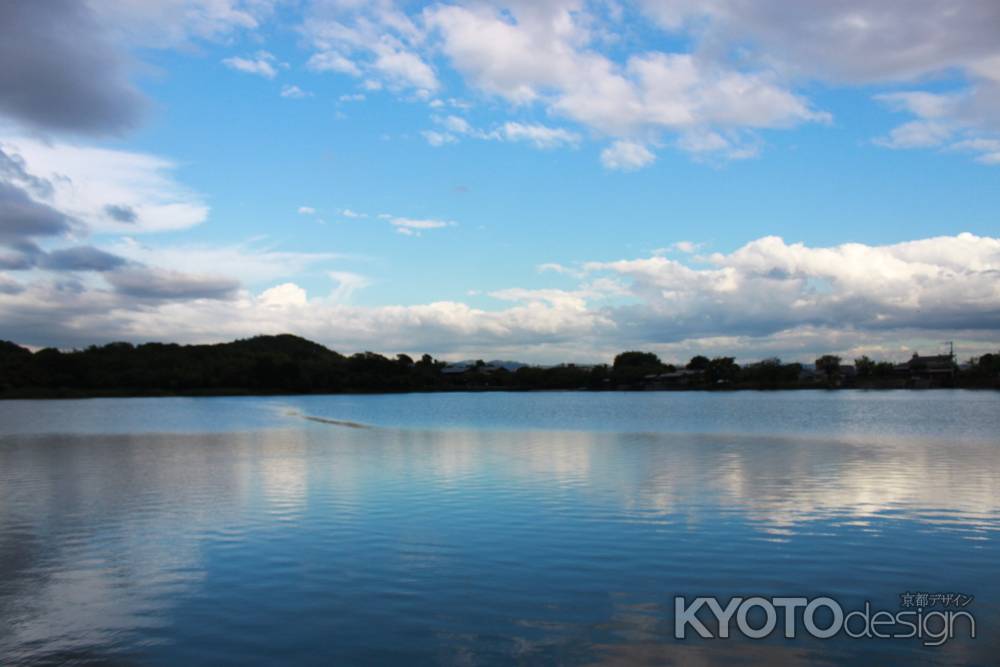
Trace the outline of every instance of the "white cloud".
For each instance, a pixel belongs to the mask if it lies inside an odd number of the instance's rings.
[[[964,355],[997,349],[1000,311],[1000,239],[962,234],[880,246],[852,243],[829,247],[811,247],[765,236],[729,253],[715,253],[697,267],[659,256],[582,264],[581,272],[565,271],[580,284],[570,290],[509,288],[489,293],[505,305],[497,310],[478,309],[460,302],[433,302],[420,305],[364,307],[344,303],[370,280],[353,272],[327,269],[332,286],[325,296],[311,297],[287,278],[324,259],[263,250],[184,247],[137,252],[117,245],[108,249],[155,266],[142,274],[109,276],[120,284],[112,291],[93,284],[71,286],[46,279],[4,280],[0,295],[0,316],[5,336],[30,345],[74,345],[117,339],[141,340],[218,341],[262,333],[294,332],[347,352],[365,349],[456,354],[515,351],[517,358],[542,361],[607,360],[614,352],[639,346],[683,359],[697,352],[734,354],[744,359],[776,354],[791,359],[810,359],[823,352],[894,351],[897,357],[946,339],[957,339]],[[410,230],[438,229],[442,221],[393,218],[407,223]],[[261,285],[261,294],[233,288],[235,281]],[[173,273],[157,272],[156,263],[172,267]],[[217,277],[197,275],[209,266]]]
[[[431,117],[435,123],[442,127],[442,131],[428,130],[421,132],[430,145],[437,146],[456,142],[461,135],[481,140],[497,141],[527,142],[540,149],[547,149],[578,145],[581,139],[579,135],[563,128],[551,127],[537,123],[507,122],[491,130],[486,130],[475,127],[465,118],[455,115]]]
[[[699,250],[704,244],[686,240],[682,240],[673,243],[667,247],[654,250],[653,255],[660,255],[675,251],[687,254],[693,254]]]
[[[208,267],[214,272],[236,279],[242,284],[258,285],[301,274],[317,266],[326,264],[345,258],[344,254],[328,252],[296,252],[278,251],[264,244],[261,240],[229,245],[209,245],[188,243],[164,245],[154,245],[144,244],[130,238],[125,238],[101,247],[123,258],[154,267],[166,267],[186,273],[201,273]]]
[[[473,129],[467,120],[459,116],[451,115],[440,119],[436,119],[439,123],[449,131],[461,134],[466,134],[471,133]]]
[[[1000,283],[995,279],[1000,267],[1000,239],[962,234],[883,246],[870,246],[854,243],[827,248],[810,248],[802,244],[788,244],[776,236],[758,239],[729,254],[715,253],[708,258],[714,265],[700,270],[663,257],[586,264],[590,272],[609,272],[632,280],[630,291],[640,305],[622,308],[622,319],[629,320],[637,335],[652,336],[664,341],[720,335],[767,336],[799,327],[814,327],[845,331],[938,330],[991,330],[1000,324]]]
[[[459,354],[469,350],[519,349],[524,355],[537,355],[536,345],[546,348],[576,345],[610,323],[601,314],[581,309],[574,303],[554,303],[533,299],[496,311],[477,309],[462,303],[445,301],[409,306],[364,307],[348,305],[337,301],[345,296],[344,283],[351,284],[349,291],[359,288],[347,275],[334,275],[334,290],[326,297],[308,298],[304,290],[293,283],[282,283],[255,296],[244,290],[228,300],[204,299],[151,303],[140,309],[114,293],[98,289],[67,295],[50,283],[37,283],[19,294],[0,293],[0,319],[5,322],[5,334],[27,344],[60,342],[79,345],[105,339],[200,341],[221,341],[262,333],[276,334],[292,331],[348,353],[364,349]]]
[[[540,272],[551,272],[570,276],[578,278],[583,278],[586,273],[581,270],[565,266],[559,263],[548,262],[538,265],[537,270]]]
[[[120,38],[134,45],[157,48],[184,46],[194,39],[221,40],[226,39],[236,32],[257,29],[273,12],[275,0],[161,0],[138,2],[134,0],[86,0],[87,4],[101,19],[103,24],[115,31]]]
[[[257,303],[264,308],[280,308],[304,306],[308,303],[307,292],[296,284],[290,283],[283,283],[263,291],[257,298]]]
[[[993,27],[1000,18],[1000,8],[990,0],[970,0],[957,6],[944,0],[887,1],[875,7],[863,0],[813,4],[789,13],[785,0],[642,1],[638,9],[663,30],[693,43],[687,52],[652,49],[636,39],[623,39],[622,12],[572,0],[554,0],[544,3],[435,4],[410,14],[389,3],[328,3],[313,11],[302,28],[320,60],[329,58],[334,69],[365,77],[373,85],[417,92],[425,98],[442,87],[431,60],[440,53],[470,86],[528,112],[535,109],[576,122],[599,136],[644,147],[672,145],[704,161],[744,159],[758,155],[765,145],[761,131],[831,121],[830,114],[814,108],[793,86],[808,80],[865,85],[922,81],[928,77],[959,74],[968,83],[947,95],[917,90],[880,95],[878,99],[918,116],[875,141],[890,148],[941,147],[980,139],[995,140],[1000,132],[1000,51]],[[446,128],[423,133],[430,144],[439,146],[464,136],[503,140],[506,126],[502,122],[493,130]],[[545,147],[578,144],[571,133],[532,143]],[[991,152],[975,156],[984,163],[996,162]],[[445,101],[435,97],[430,106],[443,109]],[[515,128],[510,139],[527,137]]]
[[[371,66],[389,81],[398,85],[407,86],[426,91],[435,91],[439,86],[437,78],[432,68],[428,65],[415,53],[405,50],[379,47],[376,51],[377,55]]]
[[[312,97],[312,93],[304,90],[296,85],[284,85],[282,88],[280,93],[281,97],[291,99],[301,99],[309,97]]]
[[[503,125],[502,131],[504,138],[510,141],[526,141],[538,148],[545,149],[567,146],[577,146],[580,141],[580,135],[561,128],[554,128],[538,124],[528,124],[513,122],[508,122]]]
[[[668,3],[644,0],[642,10],[669,31],[696,35],[702,47],[700,51],[716,62],[731,62],[734,50],[742,61],[768,68],[784,80],[816,79],[836,84],[921,83],[932,78],[951,80],[953,91],[944,93],[915,90],[875,95],[879,101],[916,117],[875,140],[878,145],[895,149],[947,148],[947,142],[997,138],[1000,128],[1000,42],[996,37],[996,26],[1000,21],[1000,4],[989,0],[969,0],[959,3],[942,0],[887,0],[877,3],[855,0],[832,3],[806,3],[790,13],[784,0],[762,0],[748,4],[739,0],[684,0]],[[984,163],[993,162],[985,153],[976,157]]]
[[[501,98],[520,111],[570,119],[599,137],[651,146],[674,146],[704,161],[755,157],[766,144],[756,131],[830,121],[830,114],[815,109],[795,88],[806,81],[872,85],[923,82],[934,77],[948,80],[953,90],[946,94],[917,90],[879,95],[886,104],[892,99],[915,118],[876,141],[890,148],[924,148],[1000,137],[1000,48],[995,28],[1000,18],[1000,6],[992,0],[886,0],[875,5],[865,0],[809,4],[789,13],[786,0],[675,0],[669,3],[642,0],[631,17],[650,22],[689,47],[666,51],[661,40],[630,35],[621,5],[567,0],[442,4],[410,8],[394,3],[333,0],[306,4],[300,31],[312,52],[307,66],[317,71],[334,71],[363,79],[366,89],[388,89],[442,108],[454,99],[430,99],[444,88],[438,71],[446,62],[475,90]],[[274,13],[275,0],[160,0],[143,4],[127,0],[89,1],[89,5],[108,29],[128,44],[159,47],[183,45],[192,40],[227,40],[240,31],[253,31]],[[229,66],[267,77],[275,77],[279,66],[269,53],[225,59]],[[467,133],[443,130],[427,137],[439,146]],[[995,163],[991,153],[974,154],[980,162]],[[487,134],[502,138],[503,121]],[[571,146],[577,143],[564,136],[554,143]]]
[[[425,98],[442,86],[427,57],[437,46],[472,86],[519,106],[542,105],[550,114],[566,117],[613,139],[648,145],[662,132],[697,132],[710,137],[716,129],[779,128],[806,122],[828,122],[829,114],[813,110],[805,99],[790,91],[769,67],[746,70],[694,54],[651,51],[633,53],[622,64],[599,52],[604,37],[595,14],[578,2],[554,2],[541,5],[518,3],[502,8],[491,5],[434,5],[411,17],[390,4],[333,3],[314,10],[302,29],[317,50],[311,61],[316,68],[328,61],[328,67],[401,90],[414,90]],[[486,139],[526,140],[541,148],[578,145],[580,138],[576,133],[529,122],[506,122],[491,131],[475,130],[461,117],[446,117],[442,129],[422,133],[431,145],[440,146],[464,136]],[[732,136],[719,146],[717,156],[727,159],[750,157],[758,151],[757,143],[733,142]],[[709,145],[690,136],[678,145],[705,153]],[[445,103],[437,98],[430,105],[441,109]]]
[[[1000,116],[993,111],[1000,100],[1000,81],[982,84],[970,91],[946,94],[911,91],[879,95],[875,98],[896,111],[911,113],[917,119],[906,122],[892,129],[887,136],[876,138],[874,143],[888,148],[899,149],[947,148],[976,154],[976,160],[984,164],[1000,164],[995,146],[1000,142]]]
[[[310,60],[310,66],[317,71],[335,71],[358,77],[366,76],[366,89],[374,90],[384,86],[397,90],[412,90],[421,96],[427,97],[441,86],[434,69],[419,52],[423,37],[421,29],[404,13],[389,3],[335,3],[315,3],[310,9],[301,29],[306,38],[316,51]]]
[[[367,218],[367,214],[356,212],[349,208],[345,208],[340,211],[341,215],[348,218],[354,219]]]
[[[297,210],[298,213],[302,215],[313,215],[316,213],[316,209],[312,207],[308,206],[300,206]]]
[[[307,67],[315,71],[322,72],[328,71],[341,73],[356,77],[361,76],[361,71],[352,61],[340,54],[335,52],[326,51],[314,54],[310,58],[307,63]]]
[[[153,155],[55,142],[46,142],[20,137],[0,138],[0,148],[20,156],[29,172],[52,183],[52,193],[45,201],[64,213],[85,223],[91,231],[110,231],[130,234],[182,229],[204,222],[209,211],[199,195],[189,190],[174,180],[171,173],[177,167],[173,162]],[[129,215],[112,214],[119,210]]]
[[[623,66],[596,51],[591,17],[577,3],[565,2],[540,6],[518,5],[501,12],[487,5],[469,7],[437,6],[424,11],[428,25],[440,34],[444,51],[472,85],[517,105],[543,104],[550,113],[568,117],[601,133],[636,144],[647,142],[661,132],[708,131],[712,128],[780,128],[804,122],[829,122],[830,114],[814,111],[804,99],[788,90],[773,72],[763,67],[747,72],[694,54],[649,52],[632,54]],[[732,151],[726,143],[727,156],[747,157],[747,149]]]
[[[749,3],[738,0],[676,0],[670,3],[642,0],[641,9],[669,31],[696,31],[702,42],[714,48],[719,58],[724,57],[726,45],[750,43],[752,50],[741,52],[741,56],[770,64],[789,74],[816,77],[833,82],[865,84],[916,79],[958,67],[983,68],[999,50],[995,27],[1000,19],[1000,6],[990,0],[969,0],[959,3],[942,0],[884,0],[876,4],[863,0],[844,0],[834,3],[806,3],[789,12],[785,0],[759,0]]]
[[[420,133],[430,145],[435,147],[439,147],[447,144],[456,142],[457,138],[453,135],[445,132],[441,132],[434,130],[425,130]]]
[[[651,164],[656,160],[655,155],[640,143],[629,141],[621,140],[615,142],[601,152],[601,162],[606,168],[611,169],[628,171],[642,168]]]
[[[927,119],[940,119],[953,114],[957,100],[953,95],[935,94],[918,91],[877,94],[875,98],[897,111],[906,111]]]
[[[370,285],[370,280],[366,277],[356,273],[344,271],[331,271],[326,274],[336,285],[329,298],[332,301],[338,303],[348,303],[355,292]]]
[[[388,219],[391,225],[396,228],[397,232],[404,235],[415,236],[420,236],[422,231],[457,226],[456,222],[433,219],[417,219],[402,217],[390,217]]]
[[[946,124],[930,121],[910,121],[892,129],[887,136],[875,139],[875,143],[888,148],[899,149],[921,148],[940,147],[953,136],[954,130]]]
[[[277,75],[277,70],[275,66],[276,60],[273,55],[265,51],[261,51],[252,58],[236,57],[223,58],[222,63],[231,69],[272,79]]]
[[[969,151],[977,154],[976,159],[984,164],[993,165],[1000,164],[1000,139],[975,138],[959,141],[951,145],[953,150]]]

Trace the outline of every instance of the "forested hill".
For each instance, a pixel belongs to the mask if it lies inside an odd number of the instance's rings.
[[[698,355],[681,367],[664,363],[650,352],[622,352],[608,365],[581,366],[570,364],[549,367],[527,366],[512,368],[480,361],[451,366],[426,354],[416,361],[403,353],[392,358],[370,352],[344,355],[298,336],[288,335],[262,336],[213,345],[146,344],[114,343],[66,352],[48,348],[34,352],[7,341],[0,341],[0,398],[39,397],[376,392],[500,389],[761,389],[858,386],[909,387],[912,379],[895,371],[893,364],[856,360],[856,373],[842,373],[839,358],[826,356],[816,362],[829,368],[818,373],[797,363],[785,364],[774,358],[741,367],[730,357],[706,358]],[[984,356],[963,370],[958,367],[942,386],[996,386],[1000,379],[1000,354]]]

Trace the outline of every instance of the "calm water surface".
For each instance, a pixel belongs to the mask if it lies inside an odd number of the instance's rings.
[[[528,664],[999,664],[1000,641],[1000,394],[988,392],[843,392],[767,393],[552,393],[0,402],[0,665]],[[929,649],[918,640],[784,639],[779,633],[763,641],[673,639],[674,595],[833,596],[851,610],[865,603],[897,612],[907,592],[969,593],[978,633]]]

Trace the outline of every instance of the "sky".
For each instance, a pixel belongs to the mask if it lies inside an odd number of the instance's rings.
[[[373,0],[8,0],[0,4],[0,337],[26,346],[72,348],[121,340],[203,343],[288,331],[344,352],[429,353],[443,359],[502,358],[541,363],[605,362],[622,349],[644,349],[678,362],[697,354],[809,361],[824,353],[893,359],[942,351],[951,340],[962,358],[1000,349],[1000,4],[992,0],[901,0],[789,3],[782,0],[534,0],[426,3]]]

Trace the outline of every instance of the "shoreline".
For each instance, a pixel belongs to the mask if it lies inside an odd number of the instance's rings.
[[[885,386],[845,386],[835,387],[813,386],[782,386],[772,387],[729,386],[723,387],[639,388],[620,387],[603,389],[581,388],[456,387],[368,391],[361,390],[300,392],[292,391],[257,391],[233,388],[233,389],[179,391],[141,391],[121,390],[99,391],[59,390],[25,391],[0,393],[0,401],[27,400],[73,400],[123,398],[189,398],[244,397],[317,396],[369,396],[415,394],[498,393],[551,393],[556,392],[599,393],[711,393],[809,391],[836,393],[842,391],[898,391],[905,392],[948,391],[1000,391],[1000,387],[981,386],[915,387]]]

